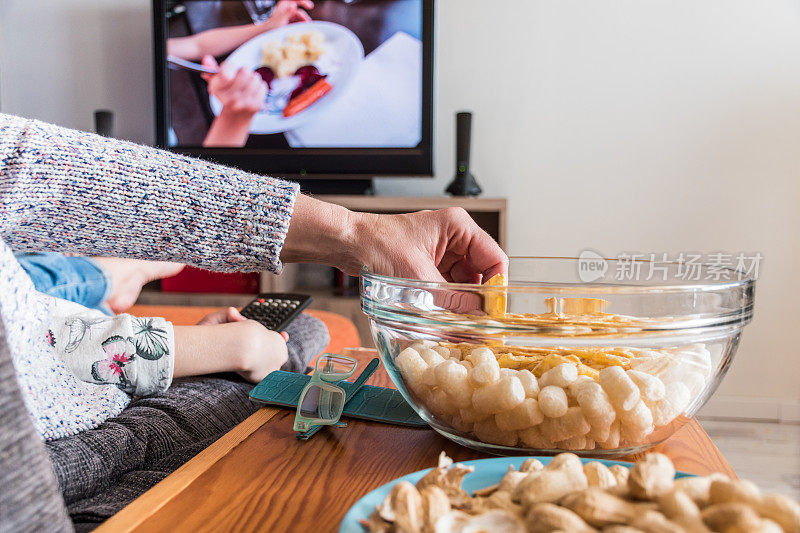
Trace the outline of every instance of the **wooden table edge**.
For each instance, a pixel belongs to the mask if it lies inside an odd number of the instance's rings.
[[[159,511],[213,465],[223,458],[232,450],[282,410],[278,408],[264,407],[257,411],[182,466],[103,523],[95,530],[101,533],[132,531]],[[733,469],[695,418],[687,421],[686,425],[696,425],[698,430],[704,435],[708,445],[719,458],[725,474],[733,478],[737,477]]]
[[[100,525],[95,531],[100,533],[109,532],[132,531],[170,502],[175,497],[214,464],[223,458],[234,448],[282,410],[271,407],[263,407],[251,415],[183,465]]]

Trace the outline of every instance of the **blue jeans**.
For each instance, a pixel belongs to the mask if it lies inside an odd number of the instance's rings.
[[[67,257],[61,254],[53,252],[27,253],[16,254],[17,260],[32,280],[37,291],[59,298],[77,303],[89,308],[95,308],[108,312],[103,303],[110,295],[110,280],[102,269],[93,260],[83,257]]]

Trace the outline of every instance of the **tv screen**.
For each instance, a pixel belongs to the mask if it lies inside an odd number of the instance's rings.
[[[253,171],[300,177],[371,177],[377,175],[432,175],[433,51],[433,0],[326,0],[306,1],[238,0],[154,0],[157,144],[165,149],[209,159]]]

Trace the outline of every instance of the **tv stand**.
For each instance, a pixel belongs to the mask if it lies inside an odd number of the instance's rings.
[[[297,179],[303,193],[307,193],[315,195],[340,195],[357,196],[374,195],[373,179],[303,179]]]

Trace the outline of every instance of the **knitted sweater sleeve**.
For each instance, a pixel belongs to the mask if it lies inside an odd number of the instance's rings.
[[[298,189],[297,184],[261,176],[147,147],[8,115],[0,115],[0,237],[16,251],[41,250],[183,262],[211,270],[232,271],[281,270],[279,255],[285,238]]]

